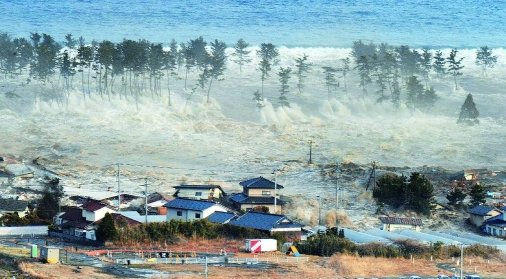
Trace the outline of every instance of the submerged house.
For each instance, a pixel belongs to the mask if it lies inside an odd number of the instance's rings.
[[[173,187],[177,190],[174,194],[175,197],[192,199],[205,200],[219,200],[226,195],[225,191],[218,185],[181,185]]]

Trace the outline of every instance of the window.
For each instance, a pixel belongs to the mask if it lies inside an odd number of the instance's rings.
[[[196,191],[195,196],[200,196],[198,197],[202,196],[202,192],[197,192]]]
[[[201,218],[201,214],[199,213],[195,213],[195,219],[200,219]]]
[[[262,195],[263,195],[266,196],[264,195],[270,196],[271,194],[271,192],[269,191],[262,191]]]
[[[182,216],[182,211],[177,211],[177,216]]]

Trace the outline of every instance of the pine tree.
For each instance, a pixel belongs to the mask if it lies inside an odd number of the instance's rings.
[[[462,64],[463,57],[459,59],[456,58],[458,51],[459,50],[453,49],[452,49],[450,53],[449,57],[447,57],[447,62],[449,65],[448,70],[453,77],[454,77],[455,89],[458,89],[457,80],[457,76],[463,75],[461,71],[464,67]]]
[[[37,216],[43,219],[48,220],[52,220],[52,218],[56,216],[59,211],[60,200],[63,196],[63,192],[62,188],[59,184],[59,178],[45,178],[48,180],[45,186],[42,197],[39,201],[37,207]]]
[[[116,240],[119,234],[111,214],[110,213],[106,213],[104,217],[100,222],[96,230],[96,236],[97,240],[102,241],[112,241]]]
[[[211,52],[208,56],[208,60],[207,63],[208,67],[207,72],[210,80],[207,95],[207,101],[209,104],[210,92],[213,80],[218,80],[220,76],[222,76],[224,71],[226,68],[226,62],[227,58],[225,53],[226,47],[226,43],[216,40],[211,43]]]
[[[302,90],[304,86],[304,80],[306,77],[306,73],[310,72],[310,68],[312,64],[307,62],[308,56],[304,53],[303,57],[297,58],[295,60],[295,65],[297,69],[296,74],[298,81],[297,85],[299,93],[302,93]]]
[[[461,108],[460,114],[457,123],[463,123],[470,124],[479,123],[478,119],[477,118],[479,117],[479,113],[474,102],[473,98],[471,93],[469,94],[468,94],[464,103]]]
[[[281,67],[279,73],[278,72],[279,79],[281,86],[280,93],[279,102],[282,107],[290,107],[290,104],[287,99],[286,95],[289,93],[288,90],[289,89],[288,82],[290,78],[290,75],[292,71],[290,67],[286,68]]]
[[[361,56],[357,62],[355,69],[357,69],[359,73],[360,82],[358,87],[362,88],[363,93],[363,97],[365,97],[366,93],[367,93],[366,86],[372,82],[370,74],[371,74],[371,68],[372,68],[367,57],[368,56]]]
[[[465,199],[466,195],[463,191],[457,188],[455,188],[446,195],[446,199],[449,201],[448,204],[457,207],[461,207],[463,204],[463,200]]]
[[[251,51],[247,50],[249,46],[249,44],[245,42],[242,38],[240,38],[234,47],[234,53],[230,54],[234,57],[236,57],[236,59],[232,59],[232,61],[238,64],[240,68],[240,72],[242,73],[242,66],[250,62],[251,62],[252,59],[248,58],[248,56]]]
[[[486,191],[484,187],[479,183],[475,183],[471,188],[469,192],[469,197],[470,195],[471,200],[470,202],[472,206],[475,206],[483,204],[486,202]]]
[[[325,77],[325,85],[327,86],[328,96],[329,101],[331,97],[331,93],[336,90],[335,89],[338,85],[337,78],[336,80],[336,75],[337,69],[327,66],[321,67],[323,68]]]
[[[497,62],[497,56],[493,55],[492,49],[491,51],[488,47],[489,46],[482,46],[476,53],[476,62],[475,60],[476,65],[481,66],[483,71],[483,74],[485,77],[487,68],[493,68]]]
[[[434,56],[434,61],[432,67],[436,73],[437,76],[440,77],[444,76],[446,74],[446,70],[445,66],[446,62],[444,56],[443,58],[443,53],[439,50],[437,50]]]
[[[261,73],[261,83],[262,81],[261,90],[261,95],[262,101],[264,98],[264,82],[269,76],[272,66],[277,64],[278,62],[279,51],[277,49],[272,43],[262,43],[259,50],[257,50],[257,55],[260,59],[259,66]]]

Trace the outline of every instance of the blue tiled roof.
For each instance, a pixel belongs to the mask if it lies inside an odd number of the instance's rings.
[[[270,189],[274,189],[275,187],[275,183],[271,181],[260,176],[260,177],[247,180],[239,183],[242,186],[248,188],[253,188]],[[276,183],[276,188],[278,189],[282,189],[285,188],[281,185]]]
[[[168,202],[164,205],[164,207],[190,210],[200,210],[198,211],[204,210],[213,206],[217,204],[215,202],[199,200],[187,199],[177,198],[173,200]]]
[[[505,221],[501,219],[495,219],[493,220],[488,220],[487,219],[486,224],[491,225],[496,227],[505,228],[506,228],[506,221]]]
[[[229,224],[237,226],[255,229],[259,230],[270,231],[275,228],[282,227],[286,228],[287,226],[291,226],[293,223],[293,227],[302,227],[302,225],[294,223],[287,217],[283,215],[265,213],[250,211],[245,214],[241,216],[236,219],[229,222]]]
[[[207,220],[213,223],[218,223],[223,224],[230,220],[231,219],[236,216],[234,213],[224,212],[217,212],[219,211],[215,212],[209,216],[208,215]]]
[[[237,193],[239,194],[235,194],[231,196],[230,197],[230,201],[231,199],[234,203],[235,202],[239,203],[248,198],[248,196],[247,196],[242,193]]]
[[[497,220],[503,220],[503,217],[505,213],[501,213],[503,214],[500,214],[496,216],[490,218],[485,221],[485,223],[486,223]]]
[[[485,216],[491,211],[496,209],[493,207],[486,206],[480,205],[477,206],[469,210],[468,209],[468,213],[476,215]]]

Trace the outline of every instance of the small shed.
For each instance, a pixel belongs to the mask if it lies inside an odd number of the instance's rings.
[[[52,264],[59,262],[60,254],[59,248],[55,247],[42,247],[40,251],[40,259],[42,262],[46,262]]]

